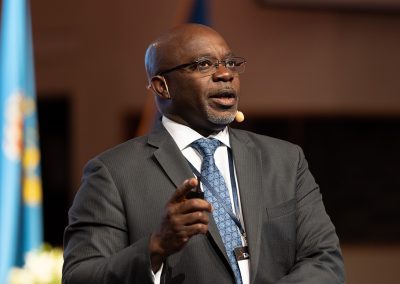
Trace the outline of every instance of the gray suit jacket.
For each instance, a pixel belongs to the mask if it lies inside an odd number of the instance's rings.
[[[152,283],[148,245],[150,235],[158,226],[163,214],[164,206],[177,187],[186,179],[193,176],[191,169],[173,140],[163,126],[159,126],[150,135],[136,138],[107,151],[90,161],[86,167],[80,189],[69,212],[69,223],[64,236],[64,252],[63,283]],[[287,142],[241,130],[230,129],[230,138],[240,191],[245,226],[248,237],[250,254],[250,283],[344,283],[344,268],[338,240],[334,227],[325,211],[319,189],[307,167],[307,163],[300,148]],[[181,251],[168,257],[163,269],[162,283],[234,283],[233,276],[216,224],[211,220],[208,234],[193,237]]]

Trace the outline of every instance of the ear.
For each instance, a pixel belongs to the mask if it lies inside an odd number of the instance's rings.
[[[171,99],[170,93],[169,92],[167,83],[164,77],[159,75],[157,75],[152,77],[149,85],[148,88],[154,91],[156,95],[163,99]]]

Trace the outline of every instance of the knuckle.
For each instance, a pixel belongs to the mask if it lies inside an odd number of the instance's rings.
[[[195,198],[197,199],[192,199],[193,205],[192,203],[193,207],[197,208],[201,208],[202,206],[202,201],[203,200],[199,199]]]
[[[198,224],[197,227],[198,232],[201,233],[205,234],[208,230],[208,226],[203,224]]]
[[[180,241],[186,241],[184,240],[188,239],[188,235],[186,231],[182,231],[178,233],[178,237]]]
[[[186,202],[189,207],[195,207],[196,205],[196,200],[194,199],[188,199]]]
[[[175,211],[173,206],[167,206],[166,210],[166,214],[168,218],[172,218],[170,217],[173,216],[174,212]]]
[[[178,218],[174,215],[170,216],[169,220],[171,224],[175,227],[177,227],[179,223],[179,222]]]

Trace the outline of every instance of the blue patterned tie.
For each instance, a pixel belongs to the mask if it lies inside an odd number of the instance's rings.
[[[237,227],[229,215],[225,210],[223,206],[220,205],[217,199],[207,187],[204,187],[204,191],[205,198],[213,207],[213,211],[212,213],[225,247],[228,257],[230,265],[234,273],[237,284],[241,284],[242,282],[241,276],[237,261],[234,252],[234,248],[242,246],[241,238]],[[219,196],[219,200],[225,202],[225,207],[230,209],[232,208],[229,193],[223,177],[215,164],[214,155],[215,151],[220,145],[220,140],[201,138],[192,143],[191,146],[199,152],[203,157],[201,168],[201,177],[207,180],[209,184],[213,187],[215,191]]]

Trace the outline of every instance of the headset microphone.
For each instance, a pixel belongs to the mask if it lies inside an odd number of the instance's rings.
[[[243,112],[239,111],[238,110],[235,116],[235,120],[239,123],[243,122],[244,120],[244,116]]]

